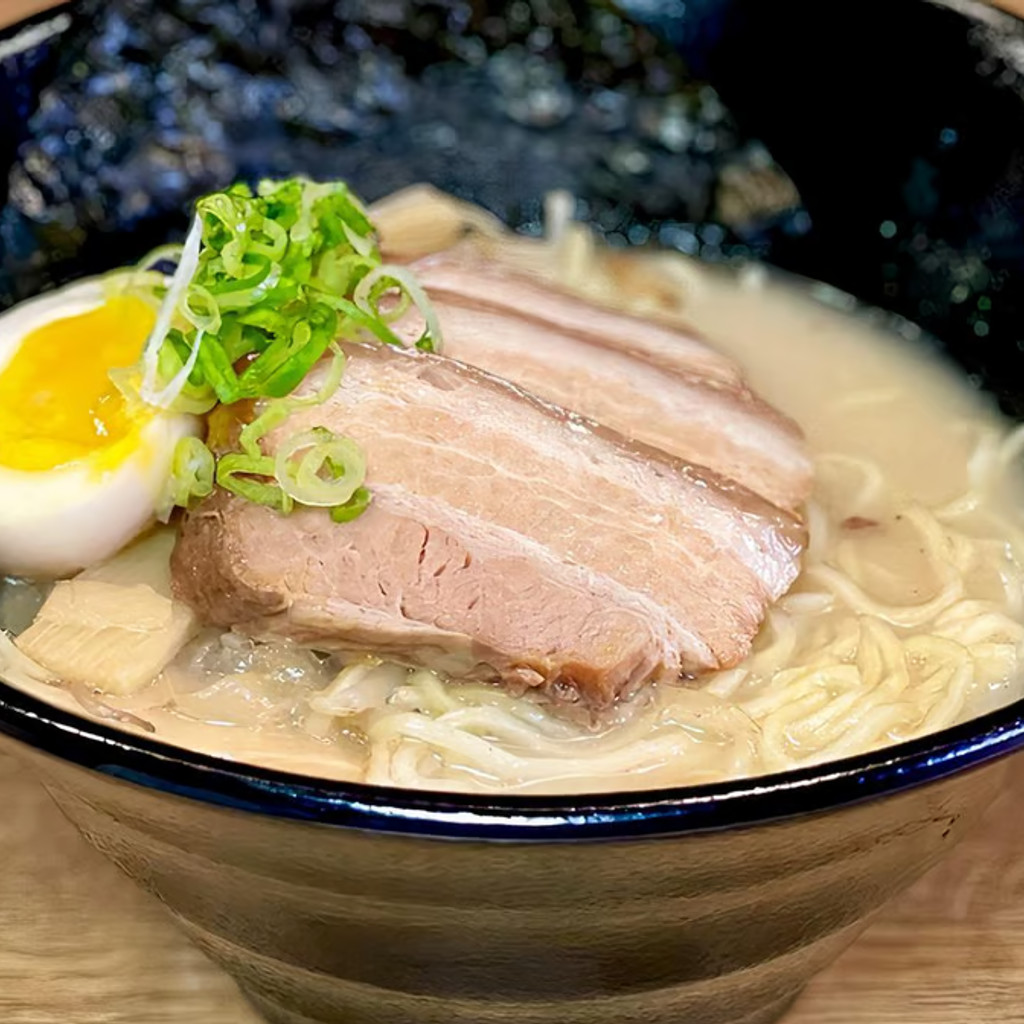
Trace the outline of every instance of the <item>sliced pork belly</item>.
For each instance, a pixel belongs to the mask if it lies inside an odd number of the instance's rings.
[[[575,693],[598,707],[648,679],[671,679],[732,665],[745,656],[769,604],[786,591],[796,577],[804,533],[797,519],[732,483],[531,397],[504,381],[450,359],[378,347],[348,346],[349,361],[342,387],[326,405],[300,410],[267,441],[267,451],[293,433],[321,425],[356,439],[367,453],[373,505],[350,524],[334,524],[323,511],[306,510],[286,517],[219,491],[186,517],[173,561],[174,589],[207,623],[284,636],[325,649],[384,651],[397,658],[461,674]]]
[[[446,354],[505,378],[561,406],[577,411],[626,435],[716,471],[788,510],[796,510],[809,494],[813,472],[799,428],[749,390],[736,363],[704,343],[672,328],[609,310],[552,289],[500,264],[493,256],[468,248],[456,248],[413,263],[412,269],[431,298],[443,330]],[[406,340],[417,336],[422,326],[412,314],[397,326]]]

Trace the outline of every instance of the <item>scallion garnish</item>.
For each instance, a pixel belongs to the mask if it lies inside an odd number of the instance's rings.
[[[239,452],[229,452],[218,457],[216,471],[216,481],[218,485],[252,502],[270,507],[285,514],[290,513],[295,505],[293,501],[274,480],[275,459],[271,456],[255,455]]]
[[[197,437],[184,437],[177,445],[174,452],[171,477],[161,506],[158,510],[158,517],[165,522],[175,506],[186,507],[193,498],[203,498],[212,493],[215,475],[215,459],[208,447]]]
[[[319,428],[281,441],[276,458],[265,455],[259,442],[298,406],[326,401],[339,386],[345,363],[339,348],[319,394],[305,398],[289,398],[337,339],[401,344],[389,326],[413,304],[419,308],[427,325],[416,347],[432,351],[440,346],[439,326],[424,292],[405,268],[383,265],[367,212],[344,184],[293,180],[260,182],[255,192],[241,184],[200,199],[190,233],[180,250],[164,246],[146,258],[140,270],[177,258],[177,269],[170,281],[141,365],[133,379],[120,374],[117,385],[127,394],[134,390],[143,402],[176,412],[205,413],[218,406],[256,399],[256,417],[239,432],[239,451],[210,455],[212,479],[222,488],[286,514],[298,505],[328,508],[337,523],[352,520],[369,505],[365,459],[355,442]],[[189,467],[196,463],[195,441],[176,465],[168,490],[170,502],[184,505],[198,493]]]
[[[327,428],[315,427],[290,438],[278,447],[275,458],[274,475],[284,492],[298,504],[315,507],[334,508],[346,505],[366,479],[366,460],[360,447],[350,439],[338,436]]]
[[[330,518],[337,523],[343,523],[353,521],[368,508],[372,500],[372,493],[364,486],[356,489],[351,498],[345,505],[333,507],[330,511]]]

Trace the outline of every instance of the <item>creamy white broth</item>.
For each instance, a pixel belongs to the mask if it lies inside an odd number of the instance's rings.
[[[676,256],[603,257],[572,227],[551,246],[516,240],[527,264],[588,291],[618,279],[621,304],[684,320],[742,363],[754,388],[803,427],[816,460],[816,486],[807,510],[810,543],[801,579],[771,613],[747,662],[687,686],[650,688],[598,721],[530,695],[516,698],[495,687],[442,680],[430,673],[362,662],[349,666],[308,652],[206,634],[187,648],[152,686],[130,698],[73,693],[34,678],[31,665],[8,665],[6,676],[41,699],[207,754],[325,777],[439,789],[557,792],[603,791],[709,782],[807,765],[925,734],[1016,699],[1024,688],[1019,668],[1024,632],[1024,534],[1019,502],[1018,437],[987,400],[926,348],[809,298],[807,288],[768,280],[761,270],[734,275],[708,271]],[[379,211],[385,243],[404,223],[386,207]],[[457,223],[459,206],[443,207]]]
[[[822,286],[794,283],[767,288],[763,272],[746,273],[735,277],[707,273],[693,290],[688,318],[717,346],[733,354],[743,365],[755,389],[801,424],[813,453],[836,452],[877,460],[891,480],[903,491],[928,504],[951,499],[967,487],[967,463],[981,429],[1007,427],[989,397],[971,388],[963,374],[929,352],[914,326],[869,312],[846,316],[812,297],[817,291],[842,304],[843,297]],[[903,326],[910,339],[896,332],[895,325]],[[880,329],[871,322],[880,321],[890,329]]]

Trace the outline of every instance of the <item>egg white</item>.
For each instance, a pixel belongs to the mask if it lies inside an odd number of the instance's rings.
[[[171,470],[174,450],[181,438],[199,431],[195,417],[156,411],[139,429],[137,442],[117,464],[110,464],[110,452],[101,451],[51,470],[23,471],[3,466],[0,452],[0,573],[41,578],[66,576],[111,557],[150,524]],[[29,333],[56,320],[86,313],[103,304],[107,294],[100,279],[89,279],[18,305],[0,317],[0,377]]]

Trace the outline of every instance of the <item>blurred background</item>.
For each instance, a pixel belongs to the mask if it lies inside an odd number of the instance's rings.
[[[542,196],[557,187],[577,196],[577,210],[614,245],[658,244],[717,263],[757,259],[817,279],[924,326],[1016,415],[1024,415],[1021,400],[1008,385],[1024,334],[1024,23],[976,0],[864,0],[844,5],[798,0],[622,0],[616,6],[573,0],[162,0],[80,0],[53,39],[4,59],[0,101],[0,307],[88,271],[128,261],[181,232],[194,196],[239,178],[300,173],[348,179],[368,200],[422,179],[483,204],[525,233],[540,232]],[[38,0],[0,0],[0,18],[9,19],[41,4]]]

